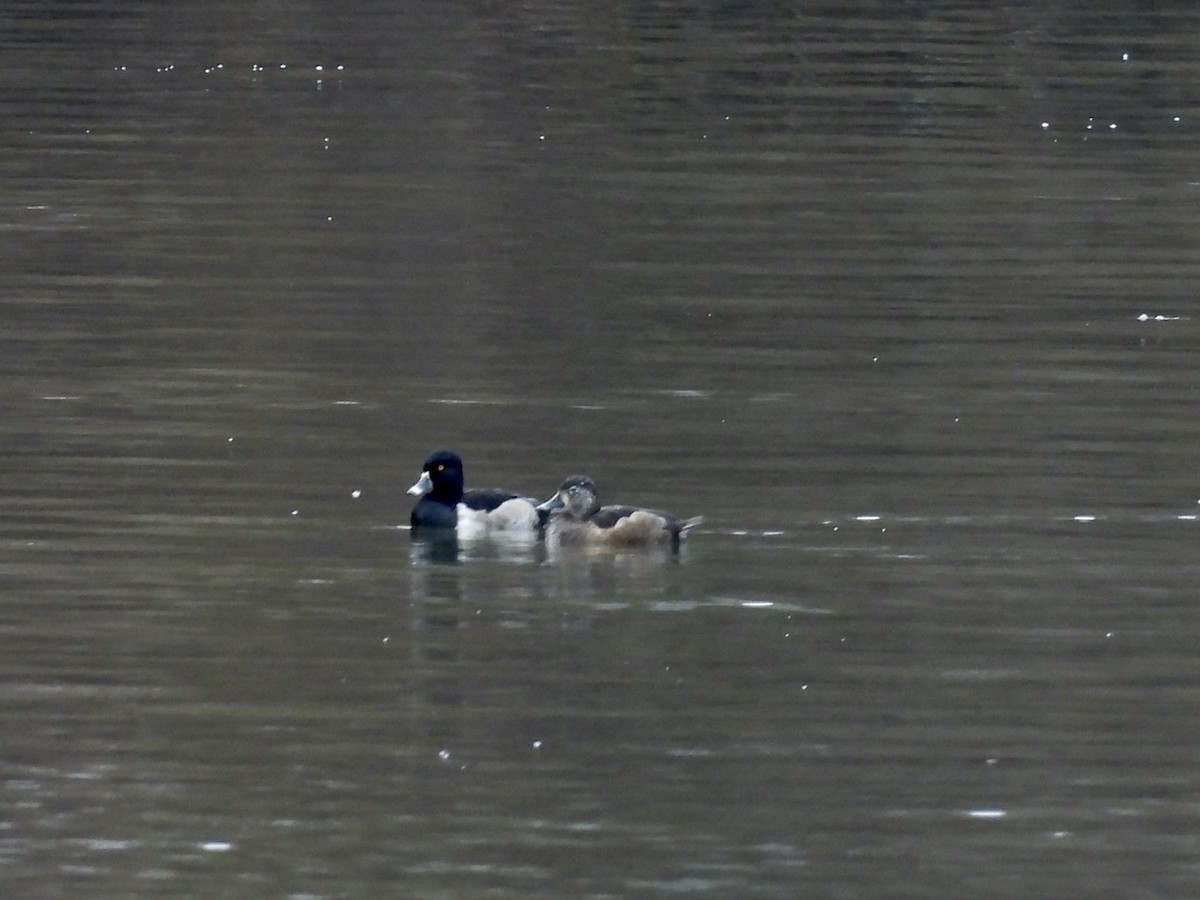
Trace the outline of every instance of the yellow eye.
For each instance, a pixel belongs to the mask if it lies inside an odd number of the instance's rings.
[[[445,469],[444,465],[440,464],[438,465],[437,466],[437,471],[441,472]]]

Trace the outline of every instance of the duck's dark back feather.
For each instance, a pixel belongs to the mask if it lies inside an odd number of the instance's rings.
[[[639,511],[652,514],[664,520],[666,528],[669,530],[680,521],[677,517],[670,513],[661,510],[623,505],[605,505],[587,519],[601,528],[610,528],[616,525],[621,519],[626,518]]]
[[[587,519],[601,528],[611,528],[616,525],[618,521],[631,515],[637,511],[637,507],[617,505],[603,506]]]
[[[464,492],[461,502],[471,509],[484,512],[491,512],[505,502],[512,499],[520,499],[521,495],[511,491],[495,488],[486,488],[484,489],[471,489]]]

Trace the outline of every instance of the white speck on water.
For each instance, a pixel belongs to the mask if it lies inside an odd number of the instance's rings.
[[[860,515],[855,517],[855,521],[866,522],[873,522],[878,521],[882,518],[878,515]]]
[[[542,748],[543,744],[542,740],[538,739],[531,742],[531,747],[536,750]]]
[[[1047,129],[1050,127],[1050,123],[1045,121],[1044,120],[1041,124],[1042,129]]]
[[[1073,517],[1074,521],[1083,523],[1092,522],[1096,521],[1096,516],[1092,515],[1077,515]]]
[[[997,819],[1004,818],[1007,814],[1005,810],[992,808],[982,808],[968,811],[967,815],[972,818],[979,819]]]
[[[294,509],[290,512],[292,516],[298,516],[300,511],[298,509]]]
[[[386,637],[382,638],[382,643],[386,644],[390,642],[390,637]]]
[[[1126,52],[1127,53],[1123,53],[1121,57],[1123,61],[1128,61],[1130,57],[1128,53]]]
[[[774,606],[773,601],[742,601],[740,605],[745,608],[768,608]]]
[[[201,844],[201,849],[208,852],[227,852],[232,850],[233,846],[231,842],[223,841],[207,841]]]
[[[450,760],[451,755],[449,749],[443,749],[438,752],[438,757],[440,761],[446,762]]]
[[[779,530],[771,530],[769,531],[765,531],[761,534],[765,537],[783,536],[786,532]]]
[[[1105,636],[1107,640],[1113,638],[1114,634],[1113,632],[1106,632]]]
[[[362,493],[360,489],[356,489],[351,492],[351,497],[354,499],[359,499]]]
[[[1118,126],[1117,125],[1116,123],[1111,123],[1109,126],[1110,130],[1116,130]]]

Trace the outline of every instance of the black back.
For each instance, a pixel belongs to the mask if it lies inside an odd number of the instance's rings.
[[[472,489],[465,492],[462,498],[462,502],[471,509],[487,512],[491,512],[505,502],[521,496],[513,492],[496,488],[488,488],[484,489]]]
[[[612,528],[622,519],[631,515],[640,508],[629,506],[611,505],[601,507],[587,519],[601,528]]]

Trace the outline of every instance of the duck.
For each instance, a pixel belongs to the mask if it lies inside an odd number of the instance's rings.
[[[538,510],[536,500],[508,490],[493,488],[464,490],[464,469],[461,457],[452,450],[440,449],[430,454],[424,461],[419,479],[406,492],[420,498],[411,511],[410,522],[413,529],[454,529],[459,537],[473,537],[494,532],[536,535],[547,514]]]
[[[702,516],[682,519],[664,511],[624,505],[601,506],[595,481],[587,475],[571,475],[564,480],[555,494],[536,509],[547,516],[544,535],[548,544],[553,546],[630,547],[668,546],[673,550],[678,550],[682,539],[690,529],[702,522]]]

